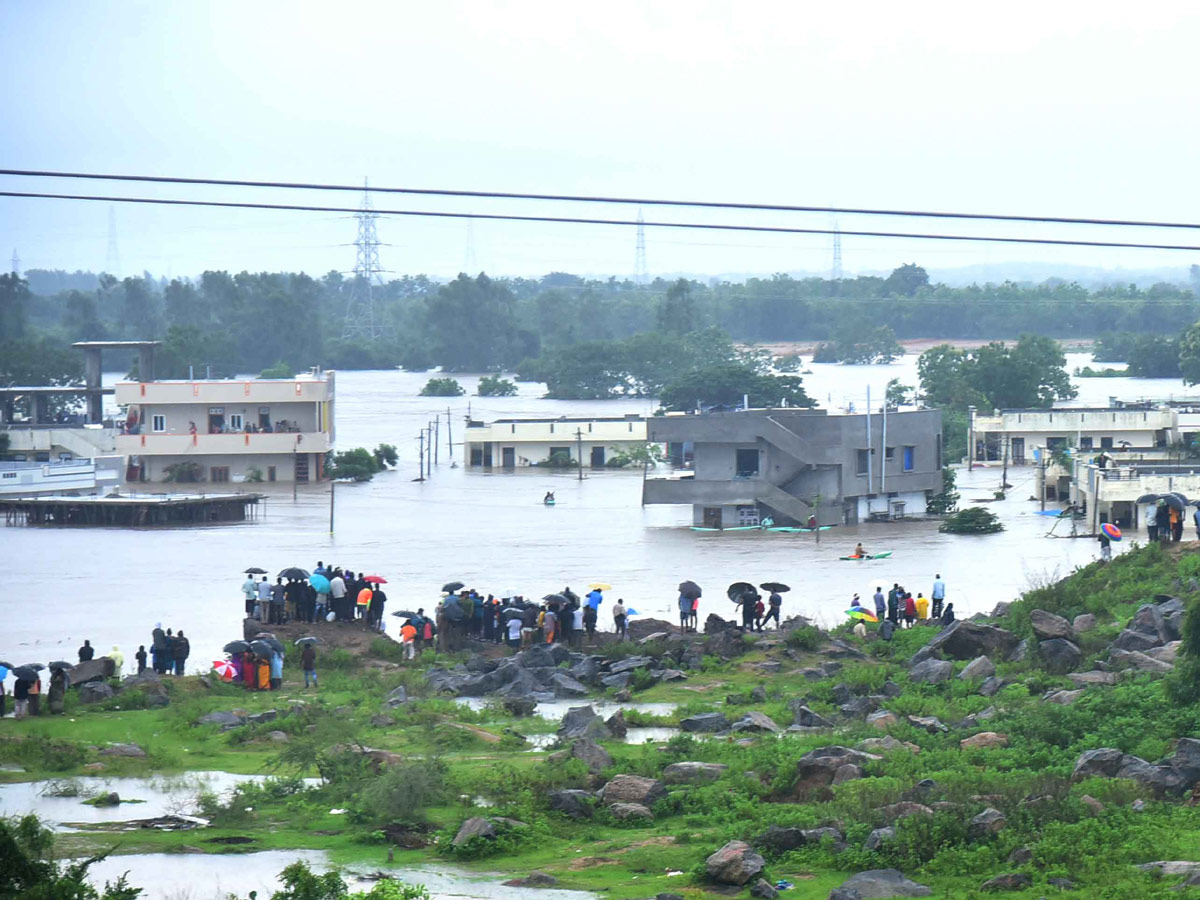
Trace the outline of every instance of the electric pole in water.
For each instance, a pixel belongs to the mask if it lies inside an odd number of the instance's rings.
[[[424,431],[422,430],[419,434],[418,438],[419,444],[419,459],[418,476],[417,481],[424,481],[425,454],[424,451]]]
[[[451,410],[448,406],[446,411],[448,435],[447,441],[448,451],[448,458],[453,463],[452,421],[451,416]]]
[[[577,444],[578,472],[578,478],[581,482],[583,479],[583,469],[582,446],[582,431],[578,427],[576,432]]]
[[[437,416],[433,422],[434,430],[433,442],[435,455],[435,463],[440,465],[440,416]]]
[[[432,425],[428,424],[426,429],[427,439],[429,447],[429,451],[426,455],[426,475],[431,477],[432,472],[433,450],[433,442]]]

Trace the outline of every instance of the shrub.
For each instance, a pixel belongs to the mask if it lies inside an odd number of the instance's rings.
[[[574,468],[578,466],[578,462],[571,457],[569,452],[559,451],[550,455],[547,459],[534,463],[534,465],[542,467],[563,469],[570,468]]]
[[[443,804],[447,792],[445,787],[446,767],[440,760],[434,759],[390,767],[381,776],[369,780],[360,793],[361,810],[371,821],[382,824],[398,823],[405,824],[419,824],[425,821],[427,808]]]
[[[397,448],[392,444],[381,443],[375,449],[372,454],[378,468],[381,472],[387,468],[396,466],[398,462],[398,457]]]
[[[326,472],[329,477],[336,480],[352,480],[358,482],[370,481],[380,469],[375,456],[364,448],[355,448],[347,451],[339,451],[327,458]]]
[[[514,383],[497,375],[488,375],[481,379],[477,390],[478,396],[491,397],[506,397],[515,395],[518,389]]]
[[[961,510],[953,514],[938,528],[940,532],[953,534],[988,534],[1003,531],[1004,527],[999,521],[995,514],[983,507],[975,507]]]
[[[442,377],[429,379],[420,392],[420,396],[435,396],[439,397],[458,396],[465,394],[465,390],[456,379],[449,377]]]
[[[789,648],[813,651],[819,647],[822,641],[822,636],[820,630],[813,626],[803,626],[789,630],[784,641]]]
[[[294,375],[294,371],[290,365],[283,361],[279,361],[273,365],[263,370],[259,374],[259,379],[291,379]]]
[[[163,481],[171,483],[194,483],[203,481],[203,467],[196,461],[186,461],[165,466]]]
[[[260,483],[264,481],[264,475],[262,469],[257,466],[253,465],[248,467],[245,474],[245,481],[251,483]]]

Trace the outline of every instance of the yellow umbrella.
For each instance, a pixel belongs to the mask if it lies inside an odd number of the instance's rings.
[[[610,584],[600,582],[596,582],[589,585],[589,590],[601,590],[599,591],[611,590],[612,588]]]

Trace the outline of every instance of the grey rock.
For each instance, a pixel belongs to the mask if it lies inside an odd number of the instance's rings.
[[[1004,684],[1003,680],[996,676],[992,676],[984,680],[979,689],[979,694],[985,697],[991,697],[995,695]]]
[[[587,791],[581,790],[559,790],[548,793],[548,804],[550,809],[576,819],[587,819],[593,816],[595,801],[594,795]]]
[[[722,884],[743,885],[756,878],[765,869],[765,861],[750,845],[742,841],[730,841],[707,858],[705,862],[708,877],[714,881]]]
[[[839,774],[844,781],[849,771],[842,768],[848,765],[858,767],[860,772],[870,762],[880,760],[879,756],[836,745],[814,749],[801,757],[796,766],[797,788],[803,791],[831,785]]]
[[[751,710],[739,721],[732,725],[732,730],[736,732],[778,733],[783,730],[769,717],[762,712]]]
[[[971,819],[968,824],[968,834],[977,839],[997,834],[1006,826],[1007,820],[1003,813],[996,809],[989,807]]]
[[[100,750],[99,754],[103,756],[121,757],[128,758],[146,758],[146,751],[138,745],[133,743],[114,743]]]
[[[901,819],[916,815],[925,816],[933,816],[933,810],[928,806],[919,802],[903,800],[880,808],[876,811],[882,816],[884,823],[893,824]]]
[[[115,675],[115,664],[113,660],[105,655],[89,661],[77,663],[69,672],[71,686],[79,687],[86,683],[103,681]]]
[[[1030,612],[1030,622],[1034,632],[1039,640],[1048,640],[1057,638],[1070,639],[1074,634],[1071,623],[1065,618],[1041,609],[1035,609]]]
[[[574,740],[569,747],[571,757],[580,760],[585,763],[592,774],[598,774],[613,764],[612,756],[602,747],[589,737],[582,737]]]
[[[912,668],[909,673],[910,679],[915,682],[921,682],[931,684],[939,684],[949,680],[953,673],[953,664],[946,660],[928,659]]]
[[[532,716],[536,708],[536,701],[527,697],[506,697],[502,702],[503,708],[511,715],[518,718]]]
[[[278,717],[278,710],[271,709],[255,714],[249,715],[245,718],[247,723],[256,724],[264,724],[268,722],[275,721]]]
[[[606,727],[612,736],[619,739],[624,739],[627,734],[628,728],[622,708],[613,713],[605,722]]]
[[[494,839],[496,834],[494,825],[488,819],[481,817],[471,817],[464,821],[452,842],[453,846],[461,846],[473,838],[478,837]]]
[[[1008,601],[999,601],[993,608],[988,618],[1002,618],[1008,615],[1012,604]]]
[[[615,803],[638,803],[648,807],[666,794],[663,783],[658,780],[634,775],[622,774],[616,776],[603,787],[601,792],[603,802],[607,807]]]
[[[869,852],[876,852],[884,846],[895,842],[897,837],[896,829],[892,825],[872,830],[865,841],[863,849]]]
[[[944,733],[950,729],[936,717],[922,716],[915,716],[909,715],[906,720],[911,724],[931,734]]]
[[[1029,847],[1023,846],[1014,849],[1007,858],[1007,862],[1013,865],[1025,865],[1032,862],[1033,858],[1033,852]]]
[[[981,655],[991,656],[1008,653],[1018,644],[1018,637],[1011,632],[994,626],[974,623],[963,620],[957,620],[931,640],[927,647],[954,659],[969,660]]]
[[[100,703],[114,696],[114,691],[109,685],[103,682],[95,681],[93,682],[88,682],[78,685],[78,696],[81,703],[86,704]]]
[[[794,719],[794,724],[802,727],[813,728],[833,728],[833,723],[813,711],[807,705],[801,704],[793,707]]]
[[[556,667],[557,663],[551,651],[544,646],[536,644],[516,654],[513,658],[520,667],[529,668]]]
[[[243,717],[231,711],[222,710],[210,713],[203,716],[196,720],[195,725],[201,725],[238,726],[242,725],[245,721]]]
[[[609,688],[620,689],[628,688],[632,679],[632,674],[628,671],[605,676],[600,679],[600,683],[605,687]]]
[[[1072,630],[1077,634],[1081,634],[1093,630],[1096,626],[1096,619],[1095,615],[1088,613],[1077,615],[1072,622]]]
[[[1174,669],[1174,664],[1162,661],[1152,656],[1147,652],[1112,649],[1110,653],[1110,662],[1119,668],[1129,668],[1149,672],[1154,672],[1164,674]]]
[[[846,782],[863,778],[865,774],[860,766],[848,763],[839,767],[835,772],[831,784],[838,785]]]
[[[1127,628],[1120,633],[1112,644],[1112,648],[1129,651],[1145,651],[1161,645],[1164,642],[1158,636],[1132,630]]]
[[[870,898],[915,897],[929,896],[932,892],[930,888],[909,879],[896,869],[878,869],[858,873],[843,883],[837,890],[845,892],[851,891],[864,900]],[[855,895],[842,894],[843,897]],[[829,896],[833,900],[834,894]]]
[[[779,895],[778,891],[767,880],[759,877],[750,888],[750,895],[761,900],[775,900]]]
[[[751,702],[761,703],[766,701],[767,697],[765,686],[761,685],[757,685],[751,692]]]
[[[1042,698],[1047,702],[1053,703],[1064,706],[1072,704],[1084,694],[1084,689],[1078,689],[1074,690],[1051,690]]]
[[[882,709],[872,713],[866,717],[866,723],[871,726],[883,730],[899,724],[899,717],[886,709]]]
[[[1028,659],[1031,646],[1030,640],[1028,638],[1021,639],[1005,657],[1006,661],[1011,662],[1022,662]]]
[[[851,719],[863,719],[878,708],[878,701],[872,697],[855,697],[848,702],[840,706],[839,711],[844,716]]]
[[[385,698],[384,705],[390,708],[395,708],[409,702],[409,697],[406,689],[402,684],[393,689]]]
[[[577,680],[561,672],[557,672],[552,677],[552,682],[555,695],[561,698],[575,698],[587,696],[588,688]]]
[[[981,891],[992,892],[1022,890],[1032,885],[1032,877],[1023,873],[1003,873],[988,880],[981,885]]]
[[[610,674],[619,674],[623,672],[631,672],[636,669],[647,667],[653,664],[654,660],[648,656],[635,656],[624,659],[613,664],[609,669]]]
[[[663,771],[663,780],[665,784],[691,784],[706,783],[718,780],[728,767],[726,764],[688,761],[669,764]]]
[[[1055,674],[1064,674],[1073,670],[1082,662],[1083,655],[1078,646],[1068,640],[1060,638],[1039,641],[1039,650],[1043,667],[1049,672]]]
[[[269,740],[276,743],[286,743],[290,741],[290,737],[286,732],[275,730],[267,733],[266,737]]]
[[[1175,663],[1181,648],[1181,641],[1172,641],[1164,645],[1144,652],[1145,655],[1164,663],[1173,664]]]
[[[844,848],[842,833],[837,828],[827,827],[805,829],[773,825],[753,840],[753,845],[776,856],[802,847],[819,845],[825,840],[832,841],[835,850],[840,846]]]
[[[890,680],[886,680],[879,691],[881,695],[888,698],[900,697],[903,692],[901,686]]]
[[[996,671],[995,666],[989,658],[985,656],[979,656],[966,665],[959,674],[959,678],[963,680],[984,680],[994,675]]]
[[[903,749],[915,755],[920,753],[920,748],[915,744],[901,741],[890,735],[880,738],[872,738],[863,740],[857,745],[859,749],[869,753],[889,752]]]
[[[560,739],[583,737],[590,737],[594,739],[610,737],[608,730],[604,722],[590,705],[570,708],[561,721],[557,734]]]
[[[944,792],[943,787],[933,779],[923,779],[911,788],[903,793],[901,799],[916,802],[927,803]]]
[[[681,719],[680,724],[681,729],[686,732],[707,733],[713,733],[726,730],[731,726],[728,720],[722,713],[704,713]]]
[[[1169,627],[1159,606],[1155,604],[1144,604],[1137,609],[1127,627],[1130,630],[1145,634],[1157,639],[1158,644],[1179,639],[1180,635],[1176,633]]]
[[[630,803],[618,802],[608,806],[610,815],[614,818],[621,821],[634,820],[653,821],[654,817],[650,809],[639,803]]]
[[[1061,890],[1068,891],[1075,889],[1075,883],[1069,879],[1060,877],[1051,877],[1047,879],[1047,884],[1052,886],[1057,887]]]
[[[1117,681],[1117,677],[1115,673],[1096,670],[1092,670],[1087,672],[1076,672],[1068,673],[1067,677],[1078,687],[1090,685],[1115,685]]]

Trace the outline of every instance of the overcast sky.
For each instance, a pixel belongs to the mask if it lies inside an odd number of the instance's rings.
[[[1196,48],[1200,32],[1200,5],[1191,2],[869,3],[641,2],[255,2],[5,0],[0,6],[0,167],[345,183],[399,186],[1194,221],[1200,220]],[[354,220],[327,213],[115,206],[121,274],[189,275],[206,269],[327,271],[353,268]],[[469,262],[491,273],[534,276],[552,270],[626,275],[634,269],[634,229],[392,218],[378,224],[383,265],[394,272],[454,275]],[[646,238],[650,274],[679,271],[718,273],[830,269],[832,240],[824,236],[769,236],[650,228]],[[0,253],[18,251],[24,268],[104,269],[108,255],[109,204],[0,198]],[[995,246],[843,237],[844,268],[850,273],[916,261],[933,268],[1025,259],[1134,268],[1200,262],[1200,253]],[[0,178],[2,189],[357,205],[359,196]],[[1200,244],[1200,232],[975,225],[841,216],[840,227],[1097,237]],[[391,197],[376,199],[384,207],[636,218],[637,208]],[[831,216],[645,210],[646,218],[830,227]]]

